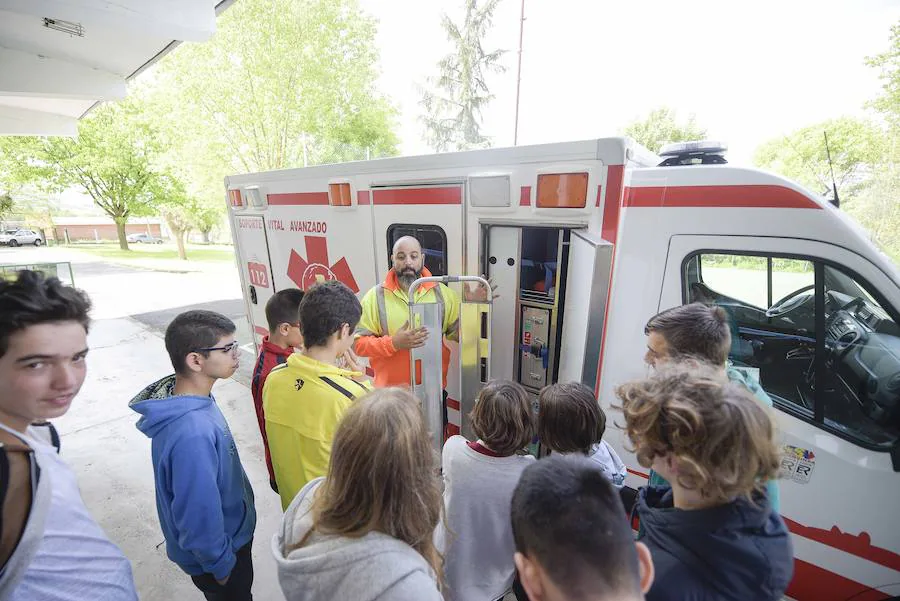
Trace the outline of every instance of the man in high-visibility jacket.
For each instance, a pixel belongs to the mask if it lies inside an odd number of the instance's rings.
[[[424,266],[424,256],[419,240],[406,236],[397,240],[393,248],[392,257],[393,266],[382,283],[370,289],[362,299],[362,314],[356,333],[355,351],[359,356],[368,357],[375,374],[375,387],[410,387],[410,349],[423,346],[429,334],[424,327],[412,328],[409,323],[408,291],[410,286],[416,279],[433,275]],[[443,305],[443,324],[442,335],[449,339],[457,339],[460,308],[460,299],[457,293],[443,284],[429,283],[419,287],[416,292],[416,302],[435,302]],[[446,390],[450,351],[445,342],[443,348],[443,386]]]

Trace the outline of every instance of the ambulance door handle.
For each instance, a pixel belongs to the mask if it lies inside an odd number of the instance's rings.
[[[250,284],[249,289],[249,294],[251,302],[255,305],[258,304],[258,299],[256,290],[254,286]]]

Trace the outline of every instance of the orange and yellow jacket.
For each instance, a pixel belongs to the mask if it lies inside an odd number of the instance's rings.
[[[409,320],[408,296],[402,290],[395,272],[391,269],[383,282],[369,290],[362,300],[362,316],[356,331],[355,351],[359,356],[368,357],[375,374],[375,386],[379,388],[393,386],[410,387],[410,354],[408,350],[399,350],[394,347],[391,337]],[[420,286],[416,291],[416,301],[438,303],[443,306],[443,337],[457,339],[460,308],[460,299],[457,293],[443,284],[430,283]],[[446,389],[450,351],[445,342],[443,348],[443,385]],[[426,269],[422,269],[422,277],[430,277],[431,273]]]

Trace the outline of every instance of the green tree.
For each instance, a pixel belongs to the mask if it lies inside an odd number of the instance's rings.
[[[870,104],[883,115],[895,130],[900,129],[900,22],[892,27],[888,50],[882,53],[867,59],[867,64],[880,70],[879,76],[883,83],[883,93]]]
[[[59,203],[54,197],[56,192],[46,185],[42,187],[29,186],[21,189],[15,198],[15,213],[29,227],[40,229],[46,240],[52,237],[58,244],[59,240],[56,231],[55,217],[61,213]]]
[[[868,183],[846,207],[846,211],[856,219],[868,232],[871,238],[896,262],[900,263],[900,204],[897,200],[898,191],[900,191],[900,173],[895,162],[879,166],[877,172]]]
[[[871,121],[850,117],[841,117],[799,129],[785,136],[768,141],[758,148],[753,159],[757,166],[770,169],[798,182],[820,194],[827,194],[832,188],[831,170],[833,166],[835,182],[842,200],[850,201],[859,194],[884,157],[885,133]],[[826,131],[833,165],[829,163],[824,138]]]
[[[179,259],[188,260],[186,249],[186,237],[193,227],[196,221],[197,201],[189,196],[182,182],[177,178],[164,173],[156,182],[152,193],[157,199],[159,212],[165,220],[175,240]]]
[[[209,244],[212,230],[222,222],[224,215],[224,206],[222,202],[212,204],[197,202],[192,212],[193,229],[194,229],[202,234],[204,243]]]
[[[57,169],[56,179],[62,186],[75,185],[84,189],[94,201],[116,224],[120,249],[128,250],[125,226],[130,217],[152,214],[156,201],[153,190],[159,174],[154,164],[161,152],[154,130],[141,114],[141,107],[138,103],[126,101],[122,103],[101,105],[79,123],[78,139],[60,138],[49,138],[45,140],[43,151],[45,162]]]
[[[667,107],[660,107],[652,111],[646,118],[634,121],[625,128],[623,133],[636,141],[653,152],[658,153],[665,144],[677,142],[700,140],[706,137],[707,131],[696,123],[695,116],[691,114],[684,123],[679,123],[676,112],[672,109]]]
[[[9,192],[0,192],[0,221],[2,221],[9,215],[13,212],[14,204],[13,199]]]
[[[280,169],[322,163],[396,154],[397,139],[393,131],[396,111],[376,89],[377,68],[376,21],[362,13],[356,0],[241,0],[219,18],[215,35],[208,43],[182,45],[162,62],[151,85],[154,103],[168,108],[154,122],[171,125],[169,135],[183,160],[176,161],[192,174],[185,182],[201,182],[203,190],[188,189],[189,195],[224,203],[222,180],[228,173]]]
[[[481,133],[482,110],[494,97],[488,86],[487,74],[505,72],[505,66],[500,62],[506,51],[499,49],[488,51],[484,49],[484,39],[491,25],[494,12],[500,0],[486,0],[480,6],[478,0],[465,0],[465,15],[462,23],[457,26],[446,13],[442,17],[442,26],[452,46],[452,51],[438,63],[439,77],[429,79],[430,89],[424,91],[421,103],[427,114],[421,119],[425,126],[427,142],[437,151],[458,150],[488,147],[491,141]]]
[[[161,151],[154,130],[143,117],[140,104],[131,99],[121,103],[101,105],[79,123],[78,138],[18,138],[4,144],[7,165],[12,169],[11,181],[20,183],[29,182],[44,189],[77,186],[85,190],[99,207],[116,222],[120,249],[129,250],[125,232],[125,225],[131,216],[140,216],[152,213],[156,199],[153,192],[159,173],[154,163]]]
[[[50,168],[38,159],[44,144],[40,138],[16,136],[0,136],[0,198],[9,197],[10,209],[13,195],[28,186],[42,186],[47,187],[53,172]]]

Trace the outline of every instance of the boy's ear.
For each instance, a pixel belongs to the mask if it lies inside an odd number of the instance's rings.
[[[544,598],[544,590],[542,579],[542,571],[538,564],[520,552],[515,552],[514,557],[514,562],[517,569],[520,581],[528,596],[528,598],[534,601],[542,601]]]
[[[195,352],[191,352],[186,356],[185,361],[185,365],[188,371],[194,373],[199,373],[203,368],[203,356],[199,353]]]
[[[649,548],[643,542],[635,542],[639,566],[639,573],[641,590],[645,595],[649,590],[653,583],[655,574],[655,570]]]
[[[277,328],[277,331],[280,336],[285,337],[289,335],[290,331],[290,324],[284,323],[280,323]]]

